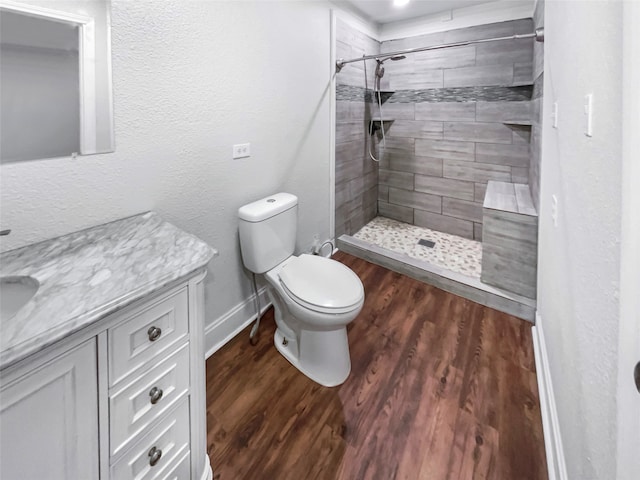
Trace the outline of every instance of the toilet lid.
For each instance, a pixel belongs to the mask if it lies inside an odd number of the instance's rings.
[[[290,294],[301,303],[322,308],[339,309],[354,306],[360,302],[364,295],[364,291],[361,280],[351,269],[336,261],[319,256],[314,256],[306,254],[302,254],[284,266],[278,275],[283,285]]]

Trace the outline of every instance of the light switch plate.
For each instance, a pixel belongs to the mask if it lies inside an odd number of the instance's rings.
[[[584,104],[585,126],[585,135],[589,137],[593,137],[593,95],[589,94],[585,96]]]
[[[557,227],[558,223],[558,202],[556,194],[552,195],[551,210],[551,215],[554,227]]]

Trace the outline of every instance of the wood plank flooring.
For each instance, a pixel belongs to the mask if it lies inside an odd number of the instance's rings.
[[[207,360],[207,399],[208,449],[216,480],[254,480],[468,479],[535,480],[547,478],[530,324],[341,252],[333,257],[351,267],[364,282],[366,299],[362,312],[348,328],[353,372],[343,385],[333,388],[321,387],[302,375],[281,356],[273,345],[274,322],[272,309],[263,318],[258,345],[249,345],[248,329]]]

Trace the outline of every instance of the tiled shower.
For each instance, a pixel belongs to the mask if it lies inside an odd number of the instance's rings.
[[[384,62],[385,72],[381,82],[382,116],[379,110],[374,88],[375,60],[366,61],[366,78],[364,62],[349,63],[336,76],[336,211],[335,236],[354,235],[377,216],[480,242],[483,236],[483,207],[488,181],[527,185],[533,204],[537,209],[539,182],[539,118],[542,78],[542,44],[528,38],[475,44],[408,54],[405,59]],[[374,40],[338,18],[335,33],[337,58],[354,58],[367,54],[383,54],[407,49],[531,33],[541,22],[542,15],[539,8],[533,18],[514,20],[380,42]],[[385,143],[379,130],[372,136],[368,132],[372,118],[384,127]],[[373,162],[368,155],[369,141],[380,163]],[[499,252],[512,256],[514,252]]]
[[[372,94],[375,66],[375,60],[369,60],[365,62],[357,62],[342,70],[336,77],[336,131],[335,174],[335,233],[337,238],[343,234],[353,235],[377,214],[378,183],[378,165],[369,158],[367,142],[372,140],[367,134],[368,123],[372,116],[373,98]],[[353,58],[372,53],[380,53],[380,43],[337,19],[336,32],[336,58]]]

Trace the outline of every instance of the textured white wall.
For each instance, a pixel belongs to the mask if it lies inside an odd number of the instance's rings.
[[[583,480],[616,478],[616,395],[618,339],[621,207],[621,123],[622,23],[621,2],[609,1],[572,2],[547,0],[545,4],[545,46],[543,132],[541,179],[538,286],[538,307],[542,317],[569,478]],[[593,93],[594,125],[593,138],[583,135],[583,110],[584,94]],[[558,197],[559,221],[556,228],[551,219],[551,197],[554,193]],[[553,101],[559,104],[559,129],[552,128],[550,120]]]
[[[640,156],[640,92],[637,87],[640,83],[640,31],[640,2],[623,2],[623,115],[622,216],[620,302],[621,306],[619,332],[619,354],[617,402],[618,415],[617,430],[617,480],[637,480],[640,470],[640,398],[633,381],[633,370],[640,357],[640,268],[640,222],[638,222],[638,212],[640,208]]]
[[[248,276],[243,272],[238,243],[236,213],[239,206],[274,192],[288,191],[300,197],[298,247],[311,246],[313,234],[329,237],[330,81],[330,11],[328,2],[270,2],[142,1],[114,0],[112,6],[112,43],[115,105],[116,150],[113,154],[43,160],[1,165],[1,227],[14,229],[10,237],[3,237],[2,251],[148,210],[155,210],[167,220],[195,234],[219,250],[220,256],[212,261],[206,285],[206,316],[209,323],[250,295]],[[251,141],[251,159],[231,160],[231,145]]]

